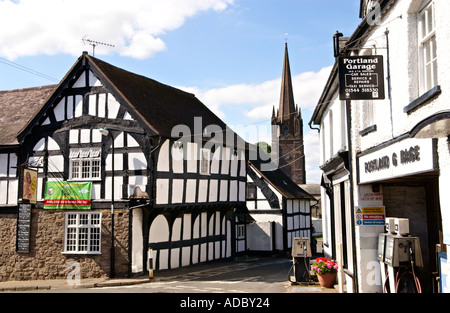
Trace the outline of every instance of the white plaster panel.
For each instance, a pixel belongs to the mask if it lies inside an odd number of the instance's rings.
[[[75,108],[75,117],[81,117],[83,113],[83,97],[79,95],[76,95],[75,98],[75,104],[74,102]]]
[[[188,180],[187,179],[186,190],[186,203],[195,203],[196,199],[195,200],[196,190],[196,180],[192,179]]]
[[[198,155],[197,144],[195,143],[188,142],[187,145],[187,172],[190,173],[196,173],[197,171],[197,164],[199,159]]]
[[[76,144],[80,142],[78,142],[79,136],[79,130],[70,130],[69,133],[69,143],[72,144]]]
[[[62,98],[61,100],[56,106],[54,110],[55,117],[57,121],[63,121],[65,116],[65,98]]]
[[[172,193],[172,203],[182,203],[183,199],[184,187],[184,180],[182,179],[175,179],[173,180]]]
[[[226,180],[221,180],[220,185],[220,201],[227,201],[228,199],[228,181]]]
[[[209,202],[214,202],[218,201],[218,181],[216,180],[210,180],[209,195]]]
[[[88,114],[94,116],[98,115],[97,114],[96,106],[97,102],[97,95],[89,95],[89,109]]]
[[[84,71],[77,80],[72,87],[75,88],[81,88],[86,87],[86,77]]]
[[[221,173],[227,175],[229,174],[230,164],[231,157],[231,153],[230,148],[225,147],[222,151],[222,164]]]
[[[211,174],[217,174],[219,173],[219,169],[220,161],[222,153],[222,147],[217,147],[213,155],[211,162],[211,166],[210,170]]]
[[[64,171],[64,158],[62,155],[54,156],[53,155],[48,157],[48,171],[51,173],[59,172],[63,173]]]
[[[145,156],[142,152],[138,152],[140,153],[129,153],[128,156],[128,163],[129,169],[134,170],[143,170],[147,169],[147,162]]]
[[[106,117],[106,94],[99,94],[98,97],[98,116],[103,118]]]
[[[243,201],[242,202],[246,200],[246,183],[244,182],[239,182],[239,201]]]
[[[238,200],[238,181],[230,181],[230,197],[229,201],[230,201],[234,202]]]
[[[203,203],[207,201],[208,193],[208,180],[200,180],[199,182],[198,201],[199,203]]]
[[[109,93],[108,96],[108,118],[112,119],[116,119],[120,108],[120,104],[115,98],[112,94]]]
[[[169,161],[170,163],[169,152],[170,144],[169,140],[166,140],[161,147],[159,152],[157,168],[158,171],[167,172],[169,171]]]
[[[82,129],[80,130],[81,132],[81,143],[90,143],[90,129]]]

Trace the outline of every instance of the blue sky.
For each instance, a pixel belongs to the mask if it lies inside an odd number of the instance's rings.
[[[307,164],[307,181],[318,182],[318,132],[309,130],[308,123],[333,63],[332,36],[337,29],[346,36],[350,36],[359,24],[359,0],[167,0],[163,1],[143,0],[118,1],[114,0],[0,0],[0,86],[0,90],[5,90],[47,85],[59,82],[85,49],[92,55],[92,47],[81,42],[83,37],[115,45],[114,48],[97,46],[95,56],[121,68],[152,78],[166,84],[192,92],[237,132],[250,141],[268,140],[262,126],[270,126],[270,117],[273,106],[278,106],[284,50],[284,44],[287,38],[296,102],[302,109],[305,128],[305,148]],[[19,65],[57,79],[50,80],[17,68]]]

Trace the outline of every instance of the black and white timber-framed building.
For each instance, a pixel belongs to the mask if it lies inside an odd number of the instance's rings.
[[[4,247],[4,253],[0,260],[0,280],[43,278],[64,278],[67,274],[66,264],[74,260],[81,265],[81,275],[87,277],[106,275],[129,275],[145,273],[150,266],[156,270],[164,270],[232,257],[236,250],[234,213],[246,213],[245,203],[247,158],[244,142],[193,95],[119,68],[84,53],[58,85],[10,91],[0,92],[0,103],[4,114],[15,121],[14,125],[5,124],[0,127],[0,182],[2,189],[0,201],[0,225],[15,230]],[[46,184],[50,182],[81,182],[92,182],[90,210],[64,209],[49,210],[44,207]],[[29,201],[22,199],[22,189],[25,184],[22,168],[37,169],[37,200],[32,206],[29,231],[29,252],[18,253],[16,224],[18,216],[18,206]],[[23,263],[36,262],[34,273],[16,274]],[[5,270],[9,258],[16,258],[17,269]]]

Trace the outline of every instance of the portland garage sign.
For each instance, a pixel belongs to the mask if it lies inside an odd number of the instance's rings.
[[[383,56],[350,56],[346,57],[338,57],[339,83],[340,100],[380,100],[385,99],[384,80],[384,69]]]

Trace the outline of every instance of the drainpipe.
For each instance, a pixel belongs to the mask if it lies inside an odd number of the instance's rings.
[[[350,190],[350,200],[352,231],[352,243],[353,265],[353,282],[355,294],[359,292],[358,283],[358,276],[356,248],[356,244],[355,237],[356,239],[355,228],[355,221],[354,198],[353,176],[353,172],[352,159],[353,161],[352,153],[351,122],[351,101],[346,99],[346,112],[347,134],[348,147],[349,153],[348,152],[349,163],[348,167],[349,172]],[[334,55],[337,59],[341,54],[339,47],[339,38],[343,36],[343,34],[337,31],[336,31],[333,37],[334,47]]]

